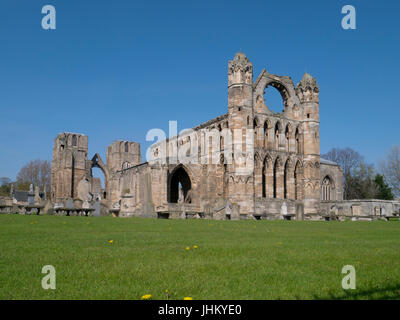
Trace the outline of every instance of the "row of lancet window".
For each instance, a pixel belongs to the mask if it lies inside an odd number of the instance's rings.
[[[296,129],[294,137],[295,153],[301,153],[301,135],[298,127]],[[278,150],[279,148],[279,137],[281,133],[281,127],[278,121],[275,126],[274,135],[274,148]],[[285,150],[288,152],[294,150],[290,150],[290,145],[291,131],[289,125],[287,125],[285,131]],[[269,134],[269,130],[267,122],[265,122],[264,127],[264,148],[268,149]],[[185,143],[185,142],[189,144],[187,148],[186,156],[189,156],[191,152],[191,141],[189,135],[185,140],[181,140],[177,142],[178,146]],[[222,151],[224,148],[224,136],[221,135],[219,139],[220,147]],[[208,145],[210,150],[212,145],[212,137],[209,137]],[[255,130],[255,146],[257,146],[257,138],[258,130]],[[254,121],[254,129],[259,129],[256,125],[256,121]],[[243,141],[244,146],[243,147],[243,151],[246,151],[245,141]],[[126,142],[125,148],[125,152],[128,152],[128,147]],[[219,131],[222,131],[221,125],[218,126]],[[224,125],[228,128],[227,124]],[[202,137],[205,137],[204,133]]]
[[[277,158],[275,162],[264,160],[261,173],[261,187],[262,185],[261,196],[264,198],[271,198],[288,199],[297,200],[302,199],[301,185],[302,175],[302,168],[299,161],[297,162],[294,168],[291,167],[288,160],[283,167]]]
[[[274,130],[273,145],[275,149],[279,149],[280,140],[280,136],[283,132],[282,133],[281,122],[276,122]],[[287,125],[285,129],[284,136],[284,145],[287,152],[291,151],[290,148],[290,141],[292,133],[289,125]],[[264,142],[264,146],[267,150],[269,140],[270,128],[266,120],[263,127]],[[295,153],[301,153],[300,145],[301,145],[299,128],[296,128],[294,137],[295,145]],[[259,128],[256,118],[253,121],[253,128],[255,131],[255,143],[257,147],[257,140],[259,133]],[[250,116],[247,119],[247,125],[250,126]]]

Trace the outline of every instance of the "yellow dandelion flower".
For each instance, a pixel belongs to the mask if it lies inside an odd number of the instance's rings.
[[[193,248],[196,249],[199,247],[196,245],[194,245]]]
[[[114,240],[109,240],[109,243],[113,243]]]
[[[144,295],[140,298],[143,300],[148,300],[152,297],[151,294],[147,294],[145,295]]]
[[[190,248],[188,245],[186,248],[187,251],[191,249]]]
[[[194,300],[190,297],[184,297],[184,300]]]

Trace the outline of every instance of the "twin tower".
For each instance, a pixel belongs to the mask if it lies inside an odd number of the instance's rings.
[[[51,178],[51,196],[54,203],[65,204],[66,199],[88,201],[99,199],[108,206],[109,201],[112,197],[113,183],[112,179],[115,173],[123,168],[127,168],[135,166],[141,163],[141,159],[140,144],[135,142],[121,141],[116,141],[107,148],[107,164],[104,163],[99,154],[96,153],[91,159],[88,159],[88,137],[82,134],[70,133],[61,133],[56,138],[54,142]],[[100,168],[104,175],[104,188],[100,187],[100,182],[98,178],[93,177],[92,170],[95,167]]]

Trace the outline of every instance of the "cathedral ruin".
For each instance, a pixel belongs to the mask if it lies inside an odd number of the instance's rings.
[[[75,133],[60,133],[55,140],[53,152],[51,193],[52,201],[56,206],[67,207],[67,202],[90,209],[96,201],[101,204],[102,214],[164,218],[186,218],[195,217],[215,219],[320,219],[329,213],[333,203],[343,200],[342,187],[342,171],[337,164],[320,158],[319,115],[319,89],[316,79],[306,73],[296,87],[290,77],[271,74],[265,70],[253,81],[253,65],[243,53],[237,53],[232,61],[228,61],[228,102],[227,113],[180,134],[155,143],[150,147],[147,161],[142,161],[140,143],[128,141],[116,141],[107,148],[106,163],[97,153],[89,159],[88,136]],[[280,114],[271,111],[264,100],[264,91],[270,86],[276,88],[282,96],[284,109]],[[104,172],[105,188],[101,188],[99,179],[93,177],[92,170],[96,166]]]

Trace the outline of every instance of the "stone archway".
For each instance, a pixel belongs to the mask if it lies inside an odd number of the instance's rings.
[[[256,108],[258,113],[259,112],[276,113],[266,107],[264,96],[265,92],[268,87],[272,87],[276,89],[280,94],[282,98],[284,108],[284,113],[289,112],[293,109],[295,105],[301,105],[296,93],[295,87],[291,78],[284,76],[279,76],[269,73],[264,69],[254,83],[253,86],[254,93],[253,98],[253,103]]]
[[[102,194],[102,199],[108,199],[109,195],[110,197],[109,190],[109,171],[107,167],[102,160],[99,154],[97,152],[93,157],[91,161],[91,169],[94,168],[99,168],[102,172],[104,175],[104,179],[105,179],[104,183],[105,189],[103,196]]]
[[[191,195],[192,183],[190,177],[188,173],[181,164],[170,173],[168,181],[168,203],[178,203],[179,197],[179,189],[182,188],[183,197],[183,201],[188,202],[186,203],[191,203]]]

